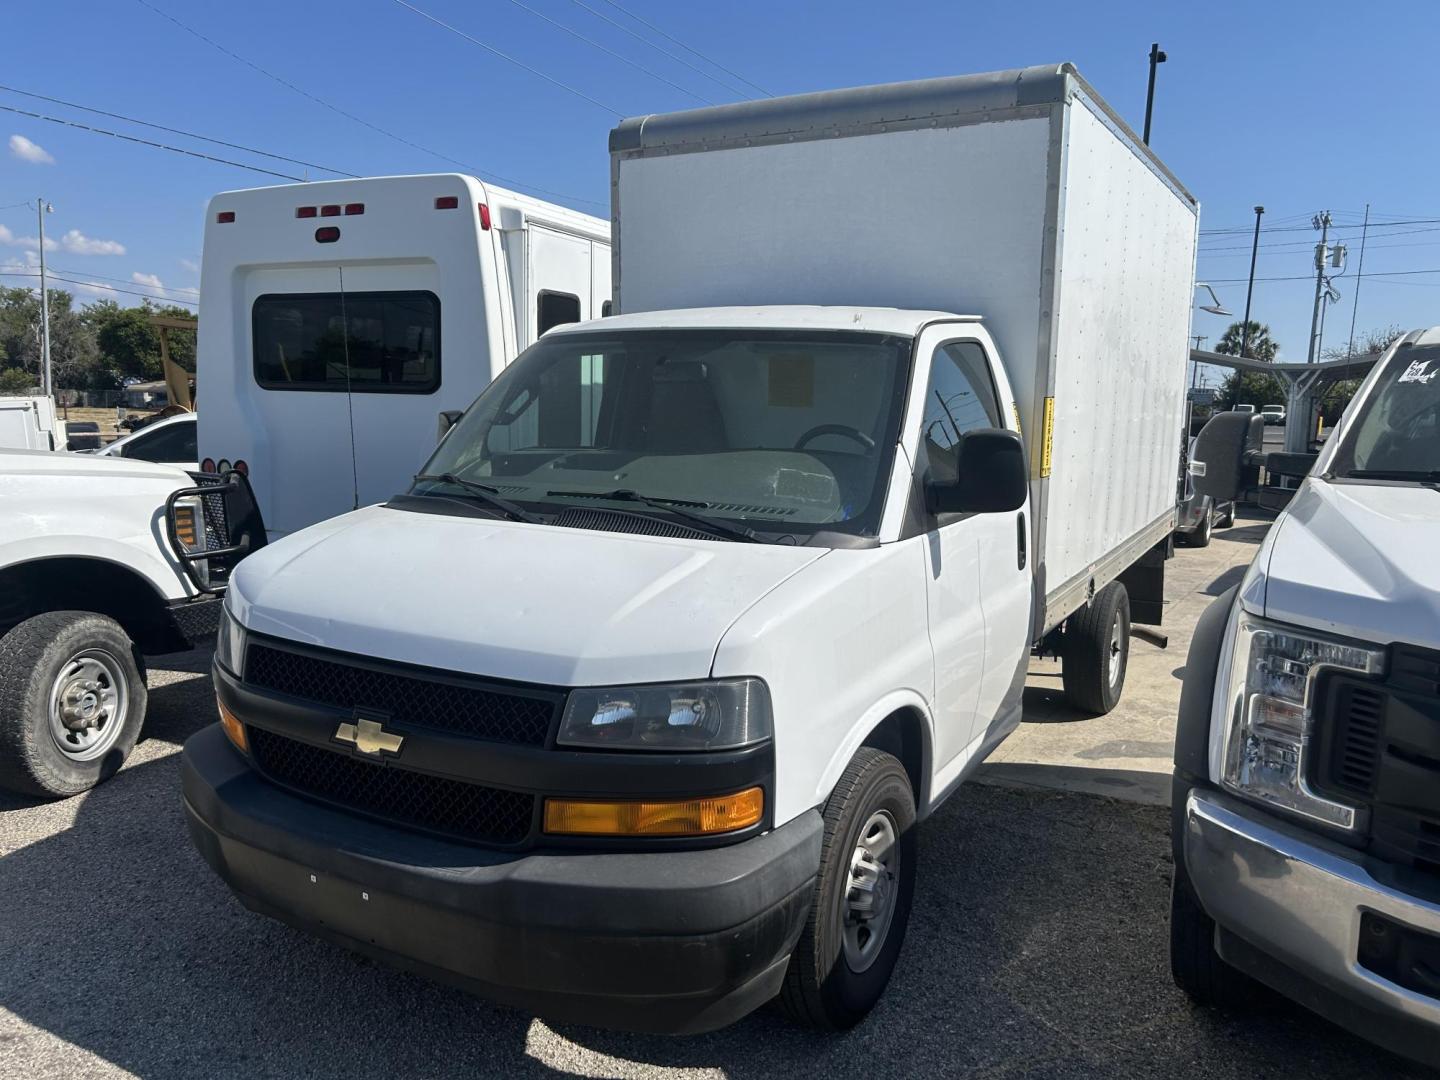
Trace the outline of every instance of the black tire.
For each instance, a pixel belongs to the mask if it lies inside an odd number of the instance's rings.
[[[1172,884],[1170,927],[1170,960],[1172,977],[1176,985],[1198,1005],[1219,1008],[1255,1007],[1269,1000],[1261,985],[1224,961],[1215,949],[1216,924],[1202,909],[1183,867],[1177,867]]]
[[[825,1030],[845,1030],[862,1021],[883,994],[902,946],[913,896],[917,848],[915,836],[915,801],[907,773],[895,756],[863,746],[850,762],[826,804],[820,868],[815,893],[804,930],[791,957],[777,1004],[793,1022]],[[847,953],[845,909],[850,890],[852,858],[856,855],[862,831],[876,815],[888,815],[898,835],[899,868],[889,879],[891,912],[884,930],[872,940],[874,952],[857,972]]]
[[[115,620],[90,612],[58,611],[39,614],[15,626],[0,639],[0,785],[22,794],[47,798],[68,797],[88,790],[120,769],[139,736],[146,709],[146,689],[134,644]],[[93,725],[77,732],[65,728],[68,750],[63,750],[51,724],[51,696],[65,690],[74,695],[74,709],[94,712]]]
[[[1216,524],[1218,528],[1230,528],[1234,526],[1235,522],[1235,504],[1231,502],[1225,504],[1226,508],[1220,519]]]
[[[1066,621],[1062,641],[1062,681],[1066,697],[1075,708],[1096,716],[1107,714],[1118,704],[1122,693],[1128,664],[1130,622],[1128,592],[1119,582],[1112,582],[1103,589],[1083,608]]]
[[[1208,505],[1202,515],[1200,522],[1192,532],[1187,535],[1186,540],[1188,546],[1199,548],[1209,547],[1212,532],[1211,509]]]

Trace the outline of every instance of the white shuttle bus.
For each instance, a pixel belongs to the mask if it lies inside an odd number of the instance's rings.
[[[222,193],[210,200],[204,237],[199,342],[199,450],[203,468],[236,467],[247,473],[272,538],[404,491],[433,449],[445,413],[464,409],[516,355],[553,326],[608,315],[611,267],[608,222],[453,173],[307,183]]]

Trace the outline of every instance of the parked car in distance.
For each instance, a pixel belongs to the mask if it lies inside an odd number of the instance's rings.
[[[99,424],[93,421],[67,421],[64,426],[66,437],[65,449],[75,452],[95,452],[101,449],[102,442]]]
[[[349,947],[556,1020],[681,1034],[721,1028],[773,998],[794,1021],[834,1031],[860,1022],[883,993],[901,948],[922,850],[915,830],[1019,723],[1030,656],[1060,655],[1066,697],[1088,716],[1111,711],[1123,690],[1132,622],[1158,624],[1175,515],[1198,207],[1193,197],[1068,64],[774,99],[627,121],[611,133],[618,316],[554,327],[505,368],[451,427],[405,493],[285,537],[240,565],[229,590],[213,670],[222,721],[192,735],[182,755],[185,813],[196,848],[247,906]],[[856,192],[884,192],[884,213],[856,212]]]
[[[90,452],[103,457],[118,457],[173,465],[191,471],[197,470],[197,419],[195,413],[185,413],[156,421],[99,449]]]
[[[1249,413],[1253,413],[1256,411],[1256,407],[1252,404],[1248,403],[1240,403],[1235,405],[1231,411]]]
[[[29,396],[21,397],[0,397],[0,448],[57,450],[65,448],[65,424],[57,418],[52,398],[42,396]]]
[[[246,491],[241,480],[211,478],[204,501],[195,494],[195,481],[182,470],[161,464],[56,451],[0,449],[0,786],[30,796],[60,798],[85,791],[120,768],[139,735],[147,706],[143,657],[182,650],[214,637],[228,562],[186,558],[242,540],[247,549],[264,543],[263,528],[244,532],[252,518],[226,491]]]
[[[1286,419],[1286,406],[1277,404],[1265,405],[1261,410],[1261,415],[1266,426],[1283,425]]]
[[[1216,599],[1197,624],[1187,661],[1177,727],[1173,799],[1174,880],[1171,919],[1171,964],[1177,984],[1200,1004],[1248,1009],[1257,980],[1391,1050],[1440,1066],[1440,570],[1434,557],[1440,542],[1440,327],[1405,334],[1382,355],[1276,521],[1241,582]],[[1220,415],[1196,439],[1197,489],[1216,498],[1232,497],[1253,451],[1239,417]]]

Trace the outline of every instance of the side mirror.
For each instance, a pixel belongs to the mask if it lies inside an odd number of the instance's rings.
[[[460,419],[463,414],[463,410],[445,410],[438,413],[437,443],[443,439]]]
[[[1246,412],[1223,412],[1213,416],[1196,437],[1190,463],[1190,470],[1195,490],[1199,494],[1220,502],[1234,501],[1246,486],[1246,470],[1252,465],[1251,456],[1259,453],[1263,446],[1264,421],[1260,416]]]
[[[954,513],[988,513],[1014,511],[1023,505],[1028,493],[1028,472],[1023,442],[1017,433],[1001,429],[977,429],[963,434],[958,447],[958,479],[952,483],[927,482],[925,488],[927,508],[931,514]]]

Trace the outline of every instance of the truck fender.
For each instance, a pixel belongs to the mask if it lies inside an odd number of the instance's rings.
[[[1198,620],[1186,660],[1175,737],[1175,770],[1177,775],[1208,782],[1210,729],[1214,694],[1226,625],[1239,591],[1238,584],[1216,598]]]
[[[154,546],[100,535],[74,534],[36,536],[5,544],[0,559],[0,568],[60,557],[86,558],[121,566],[143,577],[162,598],[183,599],[190,595],[178,566],[171,558],[167,541],[162,537],[158,512],[152,527]]]
[[[890,692],[868,708],[847,732],[820,775],[819,782],[813,796],[813,805],[823,807],[846,767],[870,734],[886,719],[897,712],[910,712],[920,718],[921,756],[918,773],[921,782],[915,792],[918,815],[923,817],[929,798],[933,765],[933,718],[929,705],[918,692],[907,688]]]

